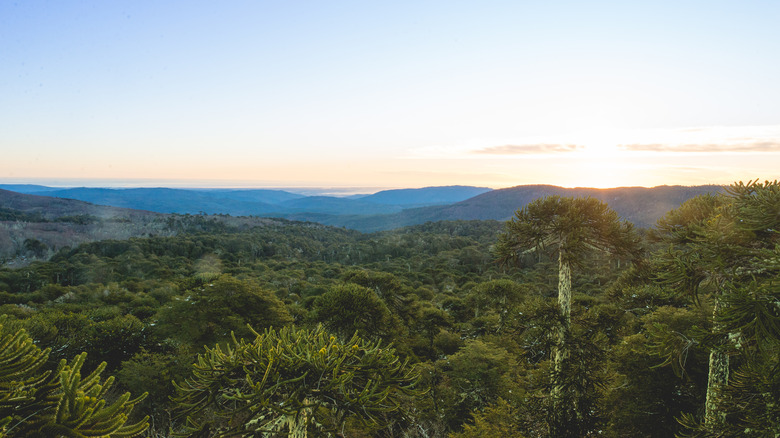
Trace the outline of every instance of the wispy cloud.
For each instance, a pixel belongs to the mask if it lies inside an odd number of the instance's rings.
[[[693,143],[679,144],[647,143],[619,144],[619,148],[626,151],[672,152],[687,153],[714,153],[757,152],[780,152],[780,140],[757,140],[751,139],[747,141],[720,143]]]
[[[543,143],[541,144],[509,145],[495,146],[472,151],[475,154],[500,155],[519,155],[542,154],[550,154],[574,152],[584,147],[574,144],[565,144]]]

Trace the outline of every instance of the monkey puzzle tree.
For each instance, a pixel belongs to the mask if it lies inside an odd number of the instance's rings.
[[[44,366],[50,351],[39,349],[23,329],[14,333],[6,332],[0,318],[0,437],[131,437],[141,434],[148,426],[148,417],[136,423],[128,423],[129,416],[135,405],[143,399],[146,394],[132,400],[127,392],[110,403],[105,399],[114,381],[112,376],[101,382],[101,374],[106,366],[105,361],[87,376],[82,377],[81,370],[87,353],[78,354],[69,364],[63,358],[56,370],[41,370]]]
[[[761,183],[753,181],[746,183],[737,183],[727,187],[725,196],[701,196],[688,201],[659,221],[655,235],[656,239],[669,245],[669,249],[656,258],[658,280],[677,291],[689,295],[698,302],[702,295],[711,299],[713,305],[712,334],[704,342],[710,351],[704,423],[699,426],[691,415],[684,416],[683,422],[687,427],[708,433],[721,433],[728,429],[726,401],[738,399],[734,386],[729,389],[730,355],[741,353],[745,372],[768,364],[761,357],[768,351],[776,355],[780,336],[780,298],[773,284],[780,269],[780,258],[777,245],[780,241],[780,185],[777,181]],[[740,376],[745,377],[754,374],[741,372]],[[745,405],[738,408],[745,414]],[[731,396],[725,397],[727,390],[731,391]],[[746,433],[743,426],[740,433]]]
[[[722,311],[722,296],[730,281],[736,279],[736,269],[743,263],[746,256],[743,246],[747,236],[741,230],[737,229],[728,200],[724,196],[701,195],[686,202],[659,220],[652,236],[657,240],[668,245],[668,249],[656,259],[655,272],[656,278],[664,285],[699,302],[701,294],[707,294],[713,298],[713,315],[714,333],[720,330],[719,318]],[[725,412],[717,406],[721,393],[728,381],[729,361],[724,337],[715,342],[710,350],[708,380],[705,407],[705,422],[709,427],[725,422]]]
[[[495,252],[502,263],[517,261],[521,256],[535,252],[547,252],[558,257],[558,303],[560,318],[555,334],[554,348],[552,352],[553,368],[551,396],[552,402],[552,415],[550,426],[552,436],[581,436],[577,426],[583,414],[576,406],[577,395],[567,393],[566,377],[569,354],[567,340],[570,335],[572,290],[571,277],[572,268],[581,265],[589,251],[600,251],[616,257],[634,258],[639,252],[639,240],[631,224],[623,220],[606,204],[594,198],[572,198],[552,196],[535,200],[516,212],[514,218],[507,222],[505,232],[500,236]]]
[[[175,384],[179,395],[174,399],[187,417],[187,425],[180,435],[194,437],[229,437],[280,436],[305,437],[311,434],[330,436],[341,430],[349,419],[359,422],[369,429],[381,426],[387,418],[401,414],[402,394],[413,396],[420,393],[415,387],[420,375],[407,362],[399,359],[392,348],[383,347],[377,342],[364,341],[356,335],[342,343],[319,326],[314,331],[289,327],[257,333],[254,341],[236,340],[223,350],[219,345],[198,356],[190,377],[183,384]]]

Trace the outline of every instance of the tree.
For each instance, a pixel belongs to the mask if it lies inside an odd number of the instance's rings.
[[[251,332],[246,329],[247,324],[260,328],[277,327],[290,324],[293,320],[283,302],[271,292],[261,287],[255,282],[248,280],[241,280],[225,274],[210,282],[197,284],[193,289],[187,292],[187,296],[174,301],[159,312],[159,323],[157,330],[160,335],[167,336],[195,346],[211,345],[216,342],[230,342],[231,332],[235,331],[241,336],[250,336]]]
[[[405,287],[399,279],[392,274],[383,272],[376,272],[364,270],[350,270],[342,276],[343,280],[347,283],[353,283],[369,289],[375,292],[385,303],[390,310],[401,318],[404,322],[408,323],[415,319],[419,304],[415,301],[416,296],[412,294],[410,289]]]
[[[511,397],[513,392],[518,393],[513,381],[513,374],[517,369],[517,363],[512,354],[502,347],[492,343],[477,339],[467,341],[458,352],[436,362],[436,367],[443,372],[445,379],[443,387],[439,389],[440,397],[447,400],[446,407],[442,415],[452,428],[457,428],[467,419],[469,412],[483,408],[489,404],[494,402],[500,397]]]
[[[35,402],[35,393],[46,380],[51,371],[38,372],[48,359],[50,349],[42,350],[33,344],[31,339],[24,330],[20,330],[13,334],[3,331],[4,326],[0,325],[1,336],[0,341],[0,436],[6,436],[10,424],[13,429],[14,423],[24,417],[31,404]]]
[[[400,325],[381,298],[373,291],[365,287],[354,284],[341,284],[335,286],[315,300],[312,313],[312,318],[315,322],[323,324],[329,331],[345,339],[356,333],[361,336],[371,339],[391,339],[397,334]]]
[[[720,328],[720,335],[728,337],[741,360],[728,386],[722,390],[726,395],[717,401],[725,410],[739,413],[731,424],[726,424],[721,432],[760,436],[780,435],[780,365],[777,360],[780,355],[780,288],[777,283],[780,266],[780,183],[776,181],[760,183],[756,180],[746,183],[738,182],[726,188],[731,205],[735,228],[748,236],[740,253],[745,255],[735,273],[737,278],[730,282],[723,296],[723,308],[716,323],[716,328]]]
[[[526,294],[525,288],[518,283],[507,279],[500,279],[498,280],[492,280],[476,285],[468,295],[469,300],[473,302],[475,310],[475,317],[478,317],[480,312],[486,309],[494,310],[498,315],[499,321],[497,331],[501,331],[505,326],[509,311],[523,299]]]
[[[514,218],[507,222],[505,232],[500,236],[496,249],[497,258],[503,263],[516,262],[522,255],[537,252],[557,253],[558,263],[558,303],[560,318],[555,335],[555,344],[552,352],[553,362],[553,385],[551,391],[553,417],[550,422],[552,436],[579,436],[578,419],[586,414],[573,405],[563,406],[563,399],[576,400],[576,396],[565,396],[566,388],[564,384],[569,354],[567,340],[570,335],[572,290],[571,279],[572,268],[581,265],[587,253],[594,250],[604,252],[616,257],[635,257],[638,253],[638,238],[630,223],[620,220],[617,214],[605,204],[594,198],[571,198],[553,196],[535,200],[516,212]]]
[[[495,403],[487,407],[482,411],[476,411],[472,414],[474,419],[474,424],[465,424],[463,432],[451,434],[451,438],[523,438],[528,435],[522,431],[516,410],[517,409],[504,399],[499,398]]]
[[[311,331],[289,327],[257,333],[254,341],[236,340],[223,350],[219,345],[200,354],[192,369],[192,376],[181,384],[175,383],[178,395],[175,399],[187,419],[187,425],[180,436],[239,437],[257,436],[262,433],[304,437],[312,433],[329,436],[342,428],[349,419],[357,420],[369,428],[376,428],[384,424],[388,417],[402,415],[401,395],[419,395],[420,391],[415,388],[420,376],[407,362],[399,359],[392,348],[360,339],[357,335],[342,343],[319,326]]]
[[[128,423],[129,415],[133,409],[147,394],[131,400],[130,392],[123,394],[110,403],[105,399],[115,379],[111,376],[102,382],[101,375],[106,365],[105,361],[86,377],[82,377],[81,370],[86,358],[86,353],[79,354],[69,363],[63,359],[55,370],[42,370],[49,355],[49,350],[40,350],[23,329],[11,334],[0,323],[0,437],[129,437],[139,435],[148,427],[148,416],[137,423]]]
[[[655,239],[670,246],[661,256],[655,268],[657,278],[662,284],[690,297],[698,303],[703,289],[712,294],[714,303],[712,319],[715,333],[721,328],[718,322],[722,307],[722,297],[728,281],[735,279],[735,271],[746,254],[739,249],[746,236],[735,227],[733,215],[726,198],[713,195],[701,195],[686,202],[659,220],[654,235]],[[711,428],[726,421],[725,413],[717,404],[728,381],[729,363],[724,336],[719,338],[710,349],[708,380],[705,407],[705,424]]]
[[[622,336],[620,341],[610,349],[609,355],[614,379],[603,403],[606,410],[607,423],[604,428],[606,437],[639,437],[656,438],[676,436],[682,429],[678,420],[681,412],[691,412],[698,407],[706,391],[707,377],[707,367],[709,352],[696,348],[694,340],[699,329],[707,325],[708,313],[703,308],[660,306],[633,320],[637,324],[636,333]],[[666,366],[657,366],[658,356],[664,357]]]
[[[688,201],[659,221],[655,235],[656,239],[669,245],[669,249],[657,258],[658,281],[678,292],[687,294],[698,302],[703,295],[713,301],[712,332],[701,342],[710,349],[709,373],[703,424],[699,424],[692,415],[685,415],[681,422],[691,429],[707,433],[723,433],[733,426],[727,419],[727,405],[741,398],[735,386],[730,384],[730,355],[738,354],[744,363],[735,383],[744,388],[749,387],[749,380],[767,388],[753,371],[758,369],[771,370],[777,364],[769,356],[776,357],[780,335],[780,299],[774,282],[780,269],[780,256],[777,245],[780,241],[780,185],[777,181],[761,183],[752,181],[730,185],[723,196],[701,196]],[[767,402],[762,413],[745,409],[751,402],[736,407],[739,419],[755,414],[759,417],[770,415],[772,403]],[[756,401],[756,393],[743,398]],[[750,429],[739,425],[740,434]]]

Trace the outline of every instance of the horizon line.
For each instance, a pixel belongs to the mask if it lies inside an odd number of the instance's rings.
[[[700,186],[727,186],[737,181],[726,183],[687,184],[671,183],[655,185],[621,185],[606,187],[597,187],[582,185],[565,185],[543,182],[519,184],[502,187],[493,187],[485,185],[453,184],[444,184],[417,186],[386,186],[331,184],[307,184],[253,183],[245,181],[157,179],[153,178],[115,179],[89,178],[0,178],[0,185],[29,185],[60,189],[83,188],[125,189],[148,188],[188,189],[193,190],[247,190],[312,191],[320,193],[327,191],[341,192],[345,196],[364,193],[369,194],[387,190],[398,190],[446,187],[468,187],[487,188],[491,190],[499,190],[525,186],[551,186],[569,189],[588,189],[603,190],[623,188],[652,188],[668,186],[695,187]]]

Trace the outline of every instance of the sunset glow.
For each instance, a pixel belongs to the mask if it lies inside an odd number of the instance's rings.
[[[0,3],[0,150],[0,183],[44,183],[62,185],[293,187],[365,187],[390,188],[461,184],[496,188],[538,183],[589,187],[724,184],[739,180],[780,178],[780,42],[780,3],[651,2],[630,6],[621,2],[577,3],[492,2],[456,5],[449,2],[396,2],[380,5],[359,2],[215,3],[141,2]]]

